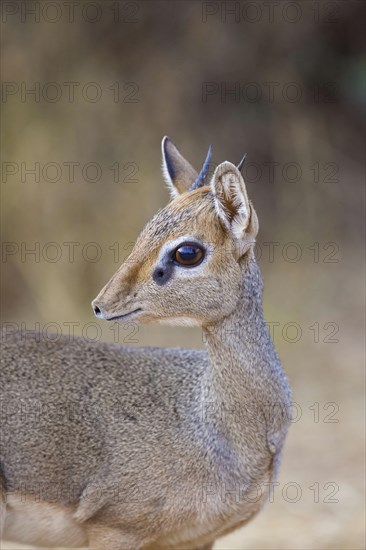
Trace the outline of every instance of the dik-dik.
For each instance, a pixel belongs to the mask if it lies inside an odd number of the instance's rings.
[[[208,157],[199,175],[167,137],[163,141],[163,171],[173,199],[144,227],[130,255],[92,303],[96,316],[107,321],[198,325],[202,329],[206,350],[129,347],[64,338],[52,342],[27,333],[4,333],[1,376],[2,418],[0,481],[2,538],[45,547],[89,547],[98,550],[211,549],[216,539],[247,523],[259,510],[275,477],[289,422],[290,389],[263,318],[261,277],[253,250],[258,229],[257,215],[247,195],[240,168],[229,162],[221,162],[208,182]]]

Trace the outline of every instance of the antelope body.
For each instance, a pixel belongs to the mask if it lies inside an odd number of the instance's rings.
[[[253,250],[258,229],[257,215],[248,199],[243,179],[237,166],[225,161],[217,167],[210,183],[206,183],[207,160],[199,176],[167,137],[163,141],[164,174],[174,198],[143,229],[128,260],[121,266],[93,303],[95,314],[106,320],[195,324],[202,327],[207,350],[135,348],[64,338],[51,343],[27,334],[5,333],[2,340],[1,393],[2,419],[0,466],[0,532],[4,539],[47,547],[88,547],[100,550],[211,549],[215,539],[246,523],[258,512],[274,479],[289,422],[290,390],[263,318],[261,278]]]

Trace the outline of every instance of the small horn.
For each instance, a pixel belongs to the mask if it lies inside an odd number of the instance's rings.
[[[241,172],[241,170],[246,160],[247,156],[246,152],[243,157],[239,163],[238,163],[237,167],[240,172]]]
[[[207,155],[202,168],[196,180],[192,185],[190,189],[191,190],[193,190],[203,186],[205,183],[205,179],[207,175],[211,158],[212,154],[212,145],[210,145]]]

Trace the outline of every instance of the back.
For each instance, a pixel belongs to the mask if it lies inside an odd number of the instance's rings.
[[[16,490],[22,483],[25,493],[34,490],[33,485],[57,483],[57,487],[68,487],[62,499],[65,502],[76,502],[85,484],[94,476],[99,477],[99,465],[108,463],[108,448],[115,440],[126,441],[126,446],[121,451],[120,460],[131,473],[131,453],[146,453],[150,449],[156,455],[156,441],[163,436],[169,442],[194,413],[196,403],[197,381],[207,364],[206,351],[151,348],[128,348],[115,344],[91,343],[80,338],[69,340],[66,336],[55,342],[47,340],[37,341],[32,334],[14,333],[3,338],[1,361],[1,465],[7,485],[17,482]],[[69,489],[71,477],[74,485],[72,495]],[[139,469],[143,459],[139,456]]]

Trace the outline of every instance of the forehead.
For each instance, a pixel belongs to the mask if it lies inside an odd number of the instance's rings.
[[[161,247],[164,242],[175,239],[181,235],[185,235],[189,234],[208,242],[217,243],[221,242],[224,238],[223,230],[215,211],[213,197],[208,188],[200,188],[193,192],[184,194],[174,199],[165,207],[159,211],[145,227],[137,240],[137,245],[148,242],[151,251],[156,247]]]

